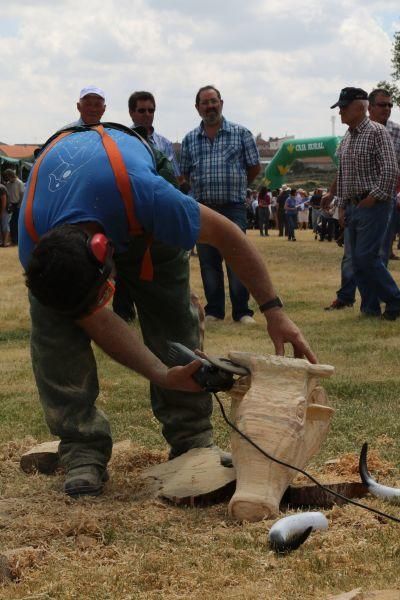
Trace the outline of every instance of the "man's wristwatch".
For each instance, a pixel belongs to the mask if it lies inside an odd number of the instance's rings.
[[[282,308],[283,304],[279,296],[276,296],[276,297],[270,300],[259,306],[259,310],[263,313],[267,310],[277,307]]]

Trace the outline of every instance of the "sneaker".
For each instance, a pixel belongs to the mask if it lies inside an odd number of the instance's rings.
[[[254,318],[251,316],[249,315],[245,315],[241,317],[238,322],[242,324],[248,325],[252,325],[256,324],[256,322]]]
[[[205,323],[212,323],[224,320],[219,318],[212,315],[206,315],[205,318]]]
[[[67,473],[64,485],[64,492],[71,497],[78,497],[83,495],[96,496],[101,494],[103,490],[104,484],[108,479],[108,475],[107,470],[95,465],[83,465],[70,469]]]
[[[342,309],[346,307],[353,307],[353,303],[346,303],[338,299],[336,299],[328,306],[323,309],[327,311],[333,310],[337,310]]]
[[[386,310],[382,313],[382,317],[384,320],[391,321],[395,321],[400,315],[400,311],[398,310]]]

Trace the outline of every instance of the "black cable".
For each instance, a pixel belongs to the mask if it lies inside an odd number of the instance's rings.
[[[302,469],[289,464],[274,457],[266,452],[231,422],[226,415],[223,405],[216,392],[213,393],[220,407],[225,422],[235,431],[267,458],[281,465],[296,471],[304,475],[320,488],[336,497],[354,505],[369,511],[398,523],[400,523],[400,519],[398,518],[353,500],[341,494],[330,489],[322,484],[311,475]]]

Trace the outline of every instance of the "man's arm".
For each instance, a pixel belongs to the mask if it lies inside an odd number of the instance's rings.
[[[242,146],[243,152],[243,156],[246,167],[248,186],[252,183],[261,170],[260,159],[259,153],[255,139],[250,131],[246,128],[242,128],[241,133]]]
[[[7,195],[4,190],[0,190],[0,217],[3,213],[3,211],[6,211],[7,205]]]
[[[121,364],[139,373],[160,387],[198,393],[201,389],[191,376],[196,372],[201,365],[200,361],[195,361],[184,367],[177,367],[169,368],[160,361],[142,342],[136,332],[108,308],[104,308],[76,322],[97,345],[112,358]]]
[[[22,202],[25,190],[25,184],[21,181],[20,180],[19,187],[19,203],[21,203]]]
[[[236,225],[217,213],[201,205],[200,210],[200,231],[198,241],[209,244],[217,248],[238,277],[247,288],[260,306],[275,297],[276,293],[262,257],[248,240],[241,230]],[[272,308],[263,312],[266,319],[268,332],[274,344],[276,353],[280,355],[284,355],[284,344],[288,342],[292,344],[294,351],[294,356],[300,358],[304,356],[314,363],[318,361],[299,330],[293,322],[289,319],[281,308]]]
[[[327,193],[322,196],[321,203],[321,207],[324,208],[330,205],[331,202],[336,195],[337,193],[337,176],[336,176],[329,189]]]
[[[376,151],[376,160],[378,164],[379,175],[375,186],[367,197],[358,204],[359,207],[368,207],[372,206],[377,202],[390,202],[393,197],[396,185],[398,174],[398,166],[395,152],[392,140],[386,129],[379,129],[376,133],[376,141],[375,145]]]
[[[182,141],[180,156],[180,166],[179,164],[180,172],[180,177],[179,182],[181,191],[186,194],[190,191],[191,187],[190,178],[191,162],[187,139],[185,135],[185,137]]]
[[[253,166],[248,166],[246,170],[247,172],[247,177],[248,185],[252,183],[259,173],[261,169],[261,166],[262,165],[258,164]]]

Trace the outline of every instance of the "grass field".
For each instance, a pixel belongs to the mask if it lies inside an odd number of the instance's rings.
[[[299,550],[280,558],[267,548],[266,537],[272,521],[239,524],[230,520],[224,502],[208,508],[181,508],[163,503],[138,479],[140,469],[166,459],[167,449],[150,409],[146,381],[114,363],[97,349],[101,391],[98,403],[110,418],[115,441],[131,439],[135,451],[116,456],[110,467],[110,479],[101,498],[70,500],[62,492],[63,475],[26,475],[19,468],[20,454],[35,443],[52,439],[43,420],[31,370],[29,355],[29,320],[25,289],[15,249],[0,249],[0,551],[26,547],[14,569],[20,579],[0,585],[0,599],[187,599],[300,599],[323,598],[359,587],[365,590],[400,588],[400,526],[349,505],[324,511],[331,525],[326,532],[315,532]],[[369,441],[375,476],[387,485],[400,487],[400,362],[399,341],[400,323],[359,317],[358,306],[335,313],[323,311],[339,286],[339,267],[342,250],[333,243],[314,241],[311,232],[298,232],[297,243],[289,243],[272,232],[270,238],[261,238],[251,230],[248,235],[264,256],[275,285],[291,318],[301,327],[321,362],[335,365],[335,376],[324,382],[331,404],[336,410],[329,437],[310,469],[323,480],[329,459],[340,459],[354,470],[363,441]],[[215,355],[225,355],[230,349],[265,353],[273,352],[262,315],[256,313],[257,327],[235,325],[228,316],[224,323],[208,327],[204,349]],[[216,442],[228,450],[229,433],[216,405],[214,415]],[[369,497],[365,502],[400,518],[400,509]],[[192,287],[202,296],[197,258],[192,258]],[[391,263],[396,281],[400,281],[399,263]]]

